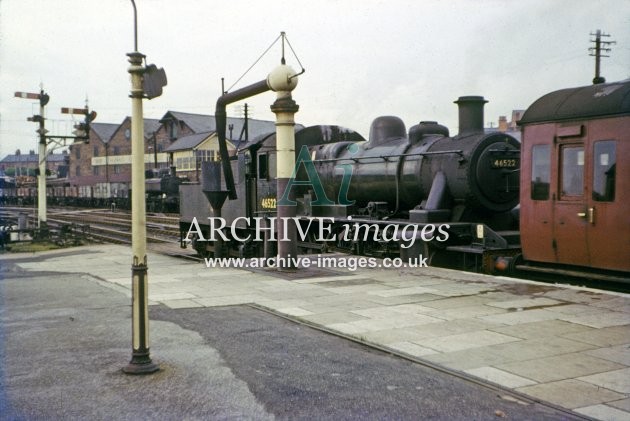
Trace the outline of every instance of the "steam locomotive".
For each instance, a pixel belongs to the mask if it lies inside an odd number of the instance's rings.
[[[398,117],[379,117],[372,123],[368,141],[355,132],[335,126],[314,126],[296,132],[297,169],[294,190],[301,232],[309,234],[298,243],[302,252],[332,249],[377,256],[394,255],[406,258],[424,255],[432,265],[491,273],[541,272],[593,280],[630,283],[630,168],[622,158],[630,155],[630,80],[553,91],[534,102],[520,120],[522,144],[509,134],[483,131],[483,97],[471,96],[459,97],[459,134],[451,137],[447,128],[434,122],[424,121],[407,131]],[[260,227],[245,222],[257,217],[270,220],[275,216],[276,199],[275,160],[275,133],[260,138],[241,149],[230,165],[238,176],[236,186],[240,200],[227,202],[223,213],[213,200],[214,212],[203,195],[212,199],[228,188],[218,183],[220,168],[207,168],[203,184],[181,186],[181,240],[184,247],[194,217],[204,232],[211,229],[207,219],[221,214],[228,224],[236,223],[236,229],[230,230],[225,247],[216,248],[219,242],[191,240],[200,255],[225,255],[266,256],[274,252],[274,242],[239,241]],[[358,230],[408,226],[447,234],[413,242],[401,235],[386,236],[356,235]],[[332,235],[328,241],[316,237],[323,223]],[[310,159],[304,160],[302,149],[307,148]],[[312,182],[314,177],[322,188]]]
[[[295,135],[297,165],[293,190],[301,231],[308,234],[297,243],[302,253],[332,249],[377,256],[398,255],[409,257],[422,254],[433,264],[445,264],[474,270],[491,271],[497,252],[508,256],[511,250],[518,251],[518,217],[513,211],[519,200],[520,142],[506,133],[485,133],[483,127],[484,97],[464,96],[455,101],[459,108],[459,134],[451,137],[447,128],[435,122],[423,121],[407,130],[401,119],[389,116],[379,117],[372,123],[368,141],[352,130],[336,126],[313,126],[297,131]],[[231,162],[238,200],[223,201],[227,195],[227,187],[220,179],[220,166],[216,163],[204,163],[201,183],[180,185],[180,227],[182,247],[190,241],[201,255],[225,256],[229,255],[252,256],[272,255],[275,250],[274,240],[257,241],[258,218],[270,222],[274,218],[277,205],[275,132],[253,140],[240,149]],[[213,218],[219,216],[232,228],[223,230],[227,241],[212,241],[195,234],[212,231]],[[415,226],[414,233],[440,230],[444,235],[421,241],[400,235],[402,227]],[[401,228],[396,235],[385,238],[370,234],[388,226]],[[323,240],[314,234],[321,230],[322,224],[332,240]],[[351,231],[363,229],[363,236]]]

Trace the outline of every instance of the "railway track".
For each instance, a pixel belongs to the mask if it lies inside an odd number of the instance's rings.
[[[78,233],[89,242],[115,244],[131,244],[131,214],[126,211],[119,211],[113,212],[102,209],[48,209],[47,222],[49,230],[58,235],[65,230],[69,232]],[[179,244],[179,233],[178,216],[170,216],[162,214],[146,214],[147,249],[164,254],[196,260],[200,259],[189,249],[180,249]],[[5,208],[0,213],[0,218],[11,223],[17,223],[18,213],[27,213],[28,224],[31,228],[37,225],[36,217],[30,208]]]

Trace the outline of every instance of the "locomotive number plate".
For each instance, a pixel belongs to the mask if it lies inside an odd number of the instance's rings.
[[[520,159],[512,158],[499,158],[495,159],[491,159],[491,168],[500,169],[506,168],[509,169],[514,169],[519,168],[520,163]]]
[[[261,203],[261,208],[264,209],[276,209],[276,198],[274,197],[265,197],[267,198],[262,198]]]

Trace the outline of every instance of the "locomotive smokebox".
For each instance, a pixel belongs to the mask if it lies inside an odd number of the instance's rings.
[[[483,110],[485,103],[489,102],[482,96],[461,96],[457,101],[453,101],[459,106],[459,136],[475,133],[483,132],[484,116],[484,112]]]

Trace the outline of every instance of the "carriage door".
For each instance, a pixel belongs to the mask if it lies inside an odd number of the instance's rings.
[[[554,238],[553,245],[556,251],[556,257],[559,262],[584,266],[589,266],[589,256],[587,244],[588,212],[585,191],[585,148],[583,143],[560,143],[558,147],[557,161],[558,165],[558,181],[557,200],[555,206],[554,231]]]
[[[590,181],[592,190],[586,210],[587,215],[589,250],[591,261],[593,267],[630,271],[630,217],[627,211],[627,206],[623,207],[625,191],[616,188],[616,184],[625,180],[616,180],[616,159],[621,156],[619,149],[622,143],[614,140],[595,140],[592,145],[592,177]]]

